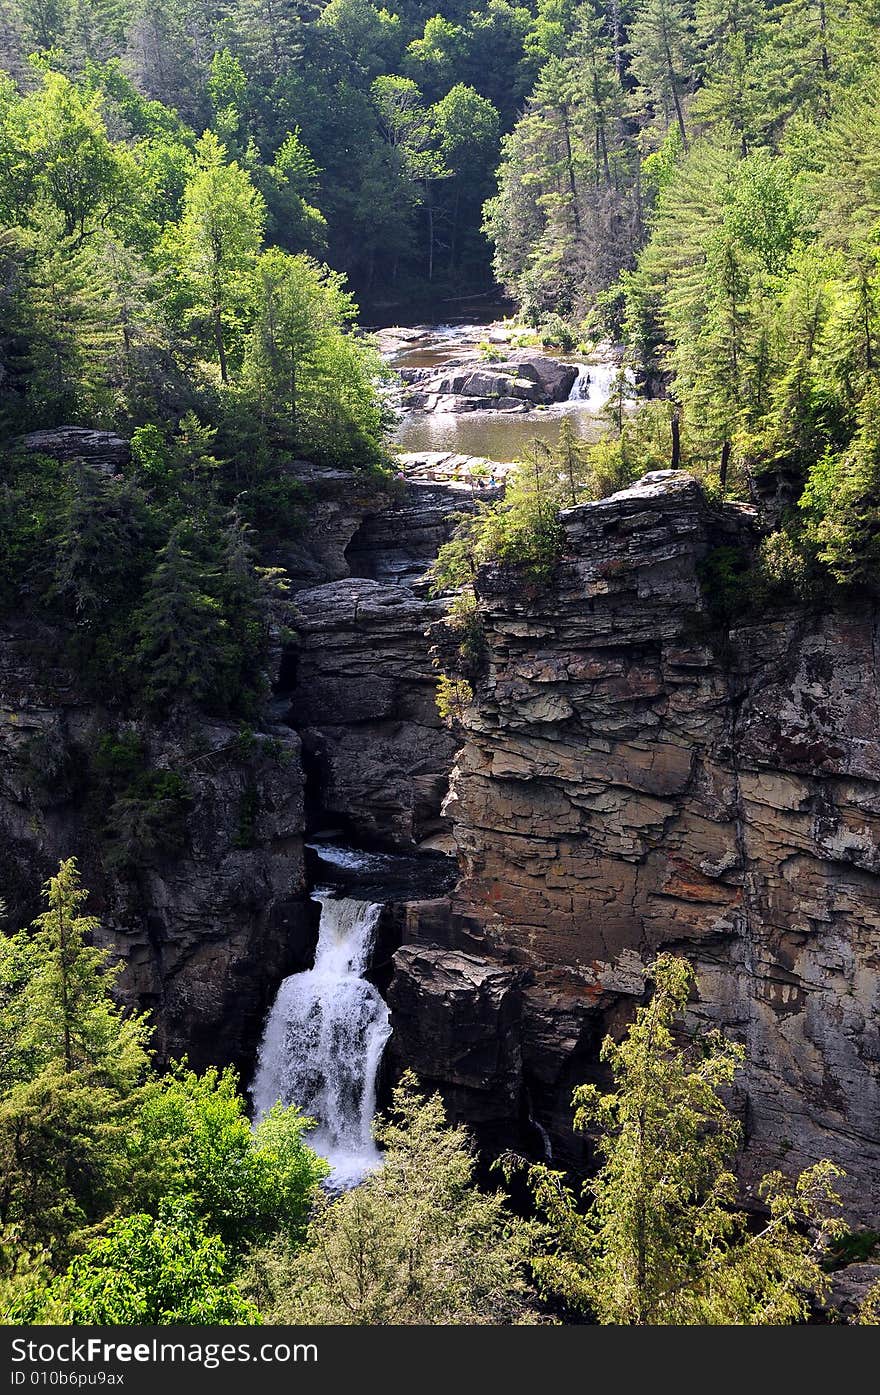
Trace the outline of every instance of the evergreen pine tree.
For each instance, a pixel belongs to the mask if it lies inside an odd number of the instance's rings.
[[[148,1067],[147,1045],[150,1031],[143,1017],[126,1013],[113,1002],[111,991],[122,966],[111,967],[109,953],[92,944],[99,922],[82,913],[87,892],[81,887],[75,861],[65,861],[44,888],[48,909],[35,921],[32,936],[23,931],[0,939],[0,1173],[0,1236],[16,1235],[23,1249],[44,1246],[63,1256],[73,1237],[112,1211],[130,1183],[129,1144],[133,1120]]]
[[[654,993],[619,1044],[607,1037],[600,1052],[614,1079],[608,1094],[589,1084],[575,1091],[575,1128],[595,1134],[602,1163],[596,1176],[585,1185],[583,1210],[561,1174],[541,1165],[529,1171],[536,1201],[549,1223],[552,1245],[533,1263],[543,1289],[594,1315],[600,1323],[619,1325],[776,1325],[804,1321],[811,1296],[827,1292],[828,1280],[821,1266],[825,1241],[840,1230],[833,1184],[840,1171],[825,1161],[807,1170],[793,1184],[776,1172],[766,1176],[759,1189],[766,1219],[755,1228],[737,1207],[737,1186],[730,1165],[741,1131],[719,1092],[730,1086],[743,1057],[742,1049],[713,1031],[689,1047],[676,1044],[675,1028],[694,984],[694,971],[685,961],[663,953],[653,965]]]
[[[500,1193],[484,1193],[475,1185],[475,1154],[464,1130],[448,1126],[440,1096],[422,1097],[410,1072],[395,1090],[391,1112],[376,1131],[384,1150],[382,1167],[353,1190],[336,1199],[320,1199],[309,1225],[304,1245],[298,1253],[283,1241],[254,1251],[240,1282],[271,1322],[357,1325],[462,1323],[473,1325],[521,1323],[535,1320],[525,1269],[532,1229],[509,1212]]]
[[[178,524],[173,529],[165,546],[160,553],[142,605],[134,620],[138,637],[136,656],[144,674],[142,693],[149,704],[159,706],[171,703],[201,703],[216,695],[218,670],[228,635],[219,600],[205,592],[205,576],[186,544],[186,525]]]

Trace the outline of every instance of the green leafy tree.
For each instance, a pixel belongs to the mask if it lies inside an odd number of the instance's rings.
[[[504,498],[498,505],[477,516],[475,528],[477,536],[477,557],[480,562],[495,559],[520,565],[537,581],[546,581],[560,555],[563,538],[559,517],[559,509],[571,501],[565,491],[566,479],[555,452],[537,437],[516,472],[507,477]]]
[[[149,1088],[138,1118],[138,1133],[133,1142],[136,1157],[134,1194],[141,1205],[155,1213],[164,1197],[184,1199],[209,1233],[219,1235],[230,1254],[239,1254],[251,1244],[264,1243],[279,1232],[295,1243],[301,1240],[317,1185],[328,1172],[327,1164],[308,1147],[304,1137],[313,1124],[294,1107],[276,1106],[252,1129],[234,1071],[210,1069],[199,1075],[180,1064]],[[145,1190],[137,1194],[140,1178]]]
[[[811,1297],[826,1292],[828,1281],[821,1264],[825,1243],[839,1228],[833,1184],[840,1171],[827,1161],[807,1170],[793,1183],[778,1173],[768,1174],[758,1188],[766,1219],[755,1227],[737,1206],[737,1185],[729,1165],[740,1139],[740,1127],[722,1098],[743,1059],[742,1049],[712,1031],[690,1046],[677,1045],[674,1030],[695,982],[688,962],[663,953],[653,964],[654,993],[620,1043],[606,1037],[601,1053],[614,1082],[608,1094],[586,1085],[575,1091],[575,1128],[595,1134],[601,1162],[597,1175],[585,1185],[583,1211],[561,1175],[542,1165],[530,1170],[533,1193],[554,1237],[551,1247],[533,1263],[543,1290],[595,1315],[600,1323],[622,1325],[780,1325],[806,1320]]]
[[[607,290],[630,260],[641,235],[638,158],[623,129],[624,93],[604,23],[580,10],[565,52],[546,62],[523,115],[503,144],[498,195],[486,203],[485,229],[495,245],[494,265],[499,279],[522,304],[529,321],[537,325],[551,313],[576,321],[595,309],[596,296]]]
[[[255,1251],[241,1279],[242,1289],[256,1301],[270,1322],[359,1325],[461,1323],[471,1325],[526,1322],[535,1320],[525,1270],[531,1228],[508,1211],[501,1193],[485,1194],[475,1184],[476,1159],[465,1131],[448,1126],[440,1097],[421,1097],[411,1073],[396,1088],[391,1116],[376,1130],[384,1150],[382,1166],[359,1186],[336,1199],[323,1198],[311,1219],[303,1248],[296,1253],[283,1244]]]
[[[349,63],[369,82],[381,74],[399,70],[405,39],[405,26],[399,13],[375,5],[366,0],[329,0],[322,10],[317,22],[320,30],[327,33],[335,46],[341,47]]]
[[[254,323],[246,345],[244,382],[270,432],[294,448],[342,461],[371,459],[379,452],[384,422],[374,383],[386,374],[376,352],[348,332],[357,310],[340,277],[304,255],[293,257],[272,248],[261,256],[256,276]]]
[[[229,381],[230,347],[235,344],[248,307],[251,275],[260,246],[265,220],[265,202],[237,162],[227,162],[225,149],[213,134],[207,131],[198,144],[196,169],[183,194],[183,213],[175,246],[192,299],[193,313],[206,324],[224,384]]]
[[[82,240],[121,191],[123,164],[120,154],[109,139],[101,108],[101,93],[82,94],[63,74],[47,70],[43,75],[42,87],[25,100],[28,143],[37,173],[38,185],[61,215],[63,236]]]
[[[747,155],[759,132],[765,91],[757,59],[765,29],[766,10],[760,0],[697,0],[695,8],[695,29],[700,45],[706,81],[692,103],[692,114],[696,122],[707,121],[730,126],[738,138],[742,155]]]
[[[320,171],[302,138],[300,128],[296,127],[284,140],[267,172],[268,176],[260,186],[266,198],[269,212],[268,240],[295,252],[304,251],[313,253],[325,250],[328,230],[327,220],[316,204],[319,194]]]
[[[27,109],[11,76],[6,72],[0,72],[0,216],[4,225],[20,222],[33,201],[37,186],[38,166],[29,136],[29,127]]]
[[[164,1204],[158,1217],[139,1212],[113,1222],[106,1235],[92,1242],[83,1254],[73,1260],[67,1271],[43,1290],[32,1290],[25,1300],[19,1300],[19,1320],[40,1320],[45,1308],[50,1321],[76,1325],[227,1325],[259,1323],[259,1312],[243,1298],[232,1280],[230,1258],[221,1239],[209,1233],[184,1204]]]
[[[210,75],[207,86],[214,112],[214,128],[220,140],[228,147],[239,142],[245,131],[245,115],[247,84],[247,76],[238,58],[228,48],[215,53],[212,60]]]
[[[427,222],[427,251],[426,274],[429,281],[433,279],[435,247],[435,213],[434,186],[437,181],[449,178],[450,172],[445,166],[437,146],[436,132],[430,111],[424,105],[421,92],[413,80],[393,75],[383,75],[373,82],[371,90],[382,134],[392,153],[395,169],[405,188],[410,185],[410,198],[424,205]]]
[[[444,167],[450,171],[451,187],[448,196],[448,240],[450,269],[455,270],[459,259],[462,223],[475,230],[479,222],[479,211],[489,191],[489,182],[497,162],[499,135],[499,118],[495,107],[471,87],[458,82],[431,108],[431,117],[438,141],[440,158]]]

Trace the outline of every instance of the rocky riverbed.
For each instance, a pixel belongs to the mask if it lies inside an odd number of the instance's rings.
[[[379,348],[398,377],[390,398],[398,417],[397,442],[403,454],[455,455],[503,463],[518,460],[536,437],[551,443],[557,438],[563,420],[569,418],[579,435],[587,439],[598,437],[603,427],[601,416],[619,369],[619,354],[613,345],[603,345],[588,357],[561,354],[546,348],[517,346],[521,336],[502,321],[489,324],[465,323],[388,328],[377,334]]]

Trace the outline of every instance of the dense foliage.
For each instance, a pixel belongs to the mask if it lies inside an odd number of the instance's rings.
[[[780,1325],[806,1320],[812,1299],[827,1292],[828,1280],[820,1266],[830,1237],[840,1232],[833,1182],[840,1171],[828,1162],[817,1164],[792,1182],[777,1173],[767,1174],[757,1190],[766,1217],[755,1224],[737,1208],[737,1184],[730,1167],[742,1130],[719,1093],[731,1085],[744,1051],[715,1032],[703,1035],[691,1046],[677,1046],[672,1032],[694,986],[694,971],[685,961],[663,953],[652,966],[656,989],[620,1044],[607,1037],[601,1052],[613,1075],[614,1089],[603,1094],[590,1084],[575,1091],[575,1128],[596,1133],[602,1165],[585,1188],[583,1209],[561,1175],[542,1165],[530,1168],[530,1180],[538,1205],[550,1222],[551,1244],[534,1262],[541,1288],[594,1315],[600,1323],[620,1325]]]
[[[244,70],[231,49],[221,47],[201,73],[188,20],[175,10],[123,12],[64,4],[41,9],[5,5],[0,83],[0,431],[4,443],[0,489],[0,615],[22,615],[60,632],[78,677],[94,697],[164,713],[188,706],[236,717],[253,712],[261,696],[269,638],[287,623],[282,574],[264,564],[280,533],[289,538],[302,524],[310,497],[296,458],[383,474],[386,418],[377,387],[385,368],[354,324],[357,309],[340,274],[324,264],[323,221],[308,201],[316,170],[295,124],[280,134],[266,165],[235,112],[246,99]],[[101,455],[58,442],[52,431],[73,426],[120,433]]]
[[[45,886],[47,908],[29,931],[0,937],[0,1297],[12,1318],[81,1321],[236,1321],[252,1312],[225,1283],[243,1251],[278,1234],[294,1239],[303,1234],[312,1193],[328,1168],[303,1142],[308,1123],[295,1109],[276,1106],[253,1130],[233,1071],[197,1075],[182,1064],[161,1077],[151,1069],[147,1019],[121,1010],[111,991],[121,969],[95,942],[99,922],[83,913],[86,896],[72,859]]]
[[[880,525],[877,356],[880,117],[877,94],[880,29],[873,6],[852,0],[830,7],[801,0],[775,4],[737,0],[638,0],[627,4],[559,6],[546,38],[546,60],[522,118],[505,142],[498,196],[486,206],[498,275],[535,324],[562,315],[578,334],[622,336],[642,390],[665,399],[676,435],[663,462],[692,468],[721,493],[773,498],[783,506],[766,559],[768,575],[792,596],[809,595],[815,584],[876,582]]]
[[[315,1208],[302,1249],[282,1240],[252,1254],[244,1285],[271,1322],[343,1325],[503,1324],[534,1321],[533,1295],[526,1274],[531,1228],[508,1212],[501,1193],[485,1194],[475,1186],[476,1161],[472,1145],[462,1129],[449,1127],[439,1095],[424,1099],[413,1076],[407,1074],[395,1090],[391,1114],[377,1126],[376,1137],[384,1151],[383,1166],[358,1187],[335,1200],[325,1199]]]
[[[324,5],[278,0],[155,0],[124,0],[109,7],[98,0],[59,0],[47,5],[5,0],[0,15],[0,63],[19,87],[31,93],[43,72],[56,98],[53,114],[36,124],[35,100],[4,123],[0,147],[12,155],[4,195],[20,205],[35,182],[31,151],[59,206],[58,231],[72,242],[53,253],[56,269],[70,261],[71,293],[88,266],[101,268],[103,285],[133,314],[157,277],[169,291],[169,256],[186,283],[178,286],[202,335],[215,339],[218,328],[235,336],[243,305],[241,277],[262,233],[287,254],[309,253],[348,273],[359,293],[386,299],[436,286],[486,289],[490,280],[488,250],[479,232],[481,203],[490,194],[501,125],[510,126],[538,68],[527,47],[534,16],[528,7],[501,0],[471,7],[455,0],[435,6],[403,0],[391,9],[362,0],[331,0]],[[198,262],[199,221],[208,191],[223,194],[221,267]],[[110,249],[79,240],[98,210]],[[93,339],[101,336],[101,293],[94,283],[82,311],[97,316]],[[217,306],[211,277],[219,269],[224,297]],[[76,129],[59,122],[58,102]],[[46,238],[57,230],[42,223],[38,234]],[[200,188],[191,187],[194,167],[201,172]],[[28,127],[26,151],[15,139]]]
[[[654,992],[620,1042],[603,1044],[614,1082],[609,1094],[584,1085],[575,1092],[575,1125],[595,1136],[602,1166],[577,1197],[565,1176],[543,1165],[527,1168],[539,1218],[517,1218],[504,1194],[478,1185],[476,1151],[464,1129],[449,1126],[440,1096],[424,1097],[411,1073],[398,1082],[389,1114],[376,1125],[383,1163],[359,1187],[337,1195],[320,1192],[328,1167],[304,1142],[310,1121],[280,1103],[252,1127],[232,1071],[196,1073],[182,1062],[160,1077],[151,1068],[147,1019],[119,1008],[111,991],[121,969],[98,944],[100,924],[83,913],[86,895],[71,860],[45,886],[47,909],[30,930],[0,939],[0,1312],[3,1322],[98,1323],[518,1324],[552,1320],[541,1295],[605,1324],[777,1324],[803,1321],[829,1286],[821,1264],[830,1256],[827,1240],[843,1231],[835,1219],[834,1166],[822,1162],[793,1182],[773,1173],[759,1187],[759,1219],[741,1213],[730,1161],[740,1130],[723,1097],[742,1059],[742,1051],[715,1032],[679,1045],[675,1032],[695,982],[687,963],[662,954],[653,967]],[[876,1322],[876,1297],[871,1295],[859,1320]]]

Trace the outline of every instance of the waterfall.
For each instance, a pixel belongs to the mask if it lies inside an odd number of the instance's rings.
[[[388,1009],[377,989],[365,980],[381,905],[320,892],[312,898],[322,905],[314,968],[285,978],[268,1015],[251,1091],[256,1117],[261,1117],[278,1100],[295,1104],[319,1123],[309,1139],[310,1145],[332,1164],[331,1184],[342,1187],[356,1184],[380,1160],[370,1131],[376,1103],[376,1079],[382,1053],[390,1032]]]
[[[577,366],[578,372],[569,394],[568,401],[578,401],[587,399],[590,395],[591,372],[589,365],[581,364]]]
[[[596,414],[602,411],[613,391],[620,371],[620,364],[615,358],[609,358],[578,365],[578,375],[569,393],[569,402],[582,402],[586,411]],[[631,370],[627,369],[625,375],[627,382],[631,387],[635,384]]]

